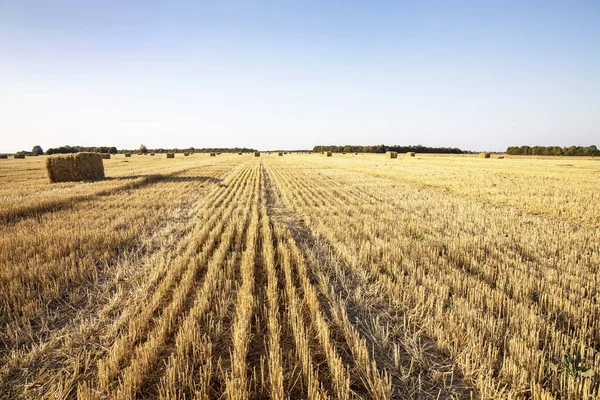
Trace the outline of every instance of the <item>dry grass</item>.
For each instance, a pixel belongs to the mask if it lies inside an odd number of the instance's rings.
[[[0,164],[0,232],[0,398],[161,398],[269,398],[470,399],[475,398],[596,399],[600,393],[598,379],[551,372],[549,361],[567,352],[580,351],[584,364],[600,373],[600,310],[597,303],[600,259],[600,209],[589,200],[598,184],[598,161],[588,160],[544,160],[527,159],[481,162],[475,157],[422,157],[406,165],[374,155],[330,158],[292,154],[288,157],[243,158],[228,154],[218,158],[182,157],[172,161],[154,157],[105,160],[107,181],[49,185],[44,178],[44,157]],[[558,215],[558,203],[547,202],[542,210],[531,202],[552,190],[565,200]],[[482,189],[495,184],[500,195]]]

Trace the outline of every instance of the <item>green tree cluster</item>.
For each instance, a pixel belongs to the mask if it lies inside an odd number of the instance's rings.
[[[568,147],[550,146],[513,146],[507,148],[507,154],[512,155],[529,155],[552,156],[600,156],[600,151],[594,144],[589,146],[572,146]]]
[[[380,144],[382,145],[372,145],[368,146],[360,145],[344,145],[346,146],[331,145],[327,146],[323,145],[314,146],[313,151],[318,153],[326,151],[337,153],[353,153],[357,152],[362,153],[384,153],[388,151],[394,151],[400,153],[410,152],[423,153],[462,154],[469,153],[468,151],[464,151],[458,148],[438,147],[430,147],[419,145],[406,146],[398,145],[391,145],[391,146]]]

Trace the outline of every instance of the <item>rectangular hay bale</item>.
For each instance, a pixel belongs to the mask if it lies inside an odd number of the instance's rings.
[[[254,156],[256,157],[260,157],[260,152],[254,152]]]
[[[327,157],[331,157],[332,156],[332,152],[326,151],[322,153]]]
[[[111,159],[111,155],[108,153],[102,153],[101,155],[102,159]]]
[[[386,154],[386,158],[394,159],[397,158],[397,152],[391,151],[387,151]]]
[[[52,156],[46,159],[46,167],[50,183],[61,182],[95,180],[101,180],[105,178],[102,156],[98,153],[82,152],[73,154],[57,155]]]
[[[166,156],[167,159],[175,158],[175,157],[174,153],[167,153]]]
[[[8,156],[3,154],[1,156],[0,154],[0,159],[8,159]]]
[[[411,157],[415,157],[415,152],[407,152],[407,156]]]
[[[25,155],[23,154],[15,154],[14,157],[14,159],[25,159]]]
[[[479,154],[479,157],[482,158],[490,158],[491,156],[491,154],[489,153],[483,152]]]
[[[125,157],[130,157],[133,155],[130,153],[125,153]]]

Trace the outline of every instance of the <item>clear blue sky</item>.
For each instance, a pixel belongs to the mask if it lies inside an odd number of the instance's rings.
[[[317,144],[415,144],[458,147],[474,150],[503,150],[510,145],[600,145],[600,1],[375,1],[189,1],[179,4],[167,1],[56,1],[0,0],[0,153],[30,148],[37,143],[45,148],[63,145],[114,145],[120,148],[153,147],[183,147],[244,146],[258,148],[310,148]]]

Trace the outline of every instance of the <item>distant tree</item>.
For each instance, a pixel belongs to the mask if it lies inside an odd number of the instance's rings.
[[[140,153],[145,154],[149,151],[148,150],[147,147],[143,144],[141,144],[139,150]]]
[[[41,146],[37,145],[35,145],[32,150],[32,152],[33,154],[42,155],[44,152]]]
[[[43,151],[42,146],[37,145],[32,147],[34,148],[30,150],[33,154],[37,154],[38,156],[44,154],[44,149]]]

